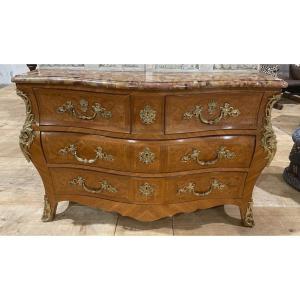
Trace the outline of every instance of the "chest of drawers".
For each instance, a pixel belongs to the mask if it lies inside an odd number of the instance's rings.
[[[271,124],[271,110],[286,82],[262,74],[222,73],[180,73],[146,74],[142,72],[118,73],[87,71],[40,70],[14,77],[18,94],[26,103],[26,119],[20,135],[20,146],[27,160],[33,162],[43,181],[45,189],[43,221],[53,220],[58,202],[67,200],[114,212],[143,221],[151,221],[181,213],[227,204],[239,205],[242,221],[245,226],[253,226],[252,193],[256,180],[264,168],[272,159],[276,150],[276,141]]]

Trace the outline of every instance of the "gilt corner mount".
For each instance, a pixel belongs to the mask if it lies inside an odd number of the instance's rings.
[[[21,90],[17,90],[17,95],[22,98],[25,104],[26,108],[26,116],[25,121],[20,133],[19,138],[19,144],[22,151],[27,161],[30,162],[31,160],[30,148],[33,142],[35,135],[35,131],[34,131],[32,126],[35,122],[35,118],[33,113],[32,110],[32,106],[30,100],[26,94],[22,91]]]

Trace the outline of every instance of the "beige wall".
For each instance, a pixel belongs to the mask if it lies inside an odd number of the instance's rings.
[[[42,68],[56,67],[63,68],[72,68],[95,69],[100,70],[123,71],[145,71],[143,70],[152,71],[203,71],[201,72],[210,71],[232,71],[236,70],[257,71],[259,66],[260,65],[254,64],[79,64],[65,65],[57,64],[47,65],[43,64],[39,66]]]

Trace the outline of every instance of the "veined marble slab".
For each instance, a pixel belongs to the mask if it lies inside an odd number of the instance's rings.
[[[268,87],[281,89],[288,86],[283,80],[261,73],[237,72],[146,72],[137,71],[133,72],[114,72],[93,70],[55,69],[41,69],[30,72],[24,75],[14,76],[13,81],[19,83],[23,83],[76,84],[109,88],[138,89],[142,90],[146,89],[153,90],[179,90],[209,88],[236,88],[241,87],[264,88]]]

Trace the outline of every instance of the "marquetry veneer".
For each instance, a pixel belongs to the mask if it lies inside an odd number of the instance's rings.
[[[45,189],[43,221],[53,220],[58,202],[67,200],[115,212],[144,221],[151,221],[183,212],[188,212],[226,204],[234,204],[240,206],[241,218],[245,226],[253,226],[252,193],[256,180],[264,168],[272,159],[276,150],[276,141],[271,124],[271,108],[278,98],[285,82],[262,74],[218,73],[182,73],[148,74],[140,72],[122,73],[83,71],[41,70],[14,77],[18,94],[26,103],[26,119],[20,135],[20,146],[27,160],[32,161],[42,177]]]

